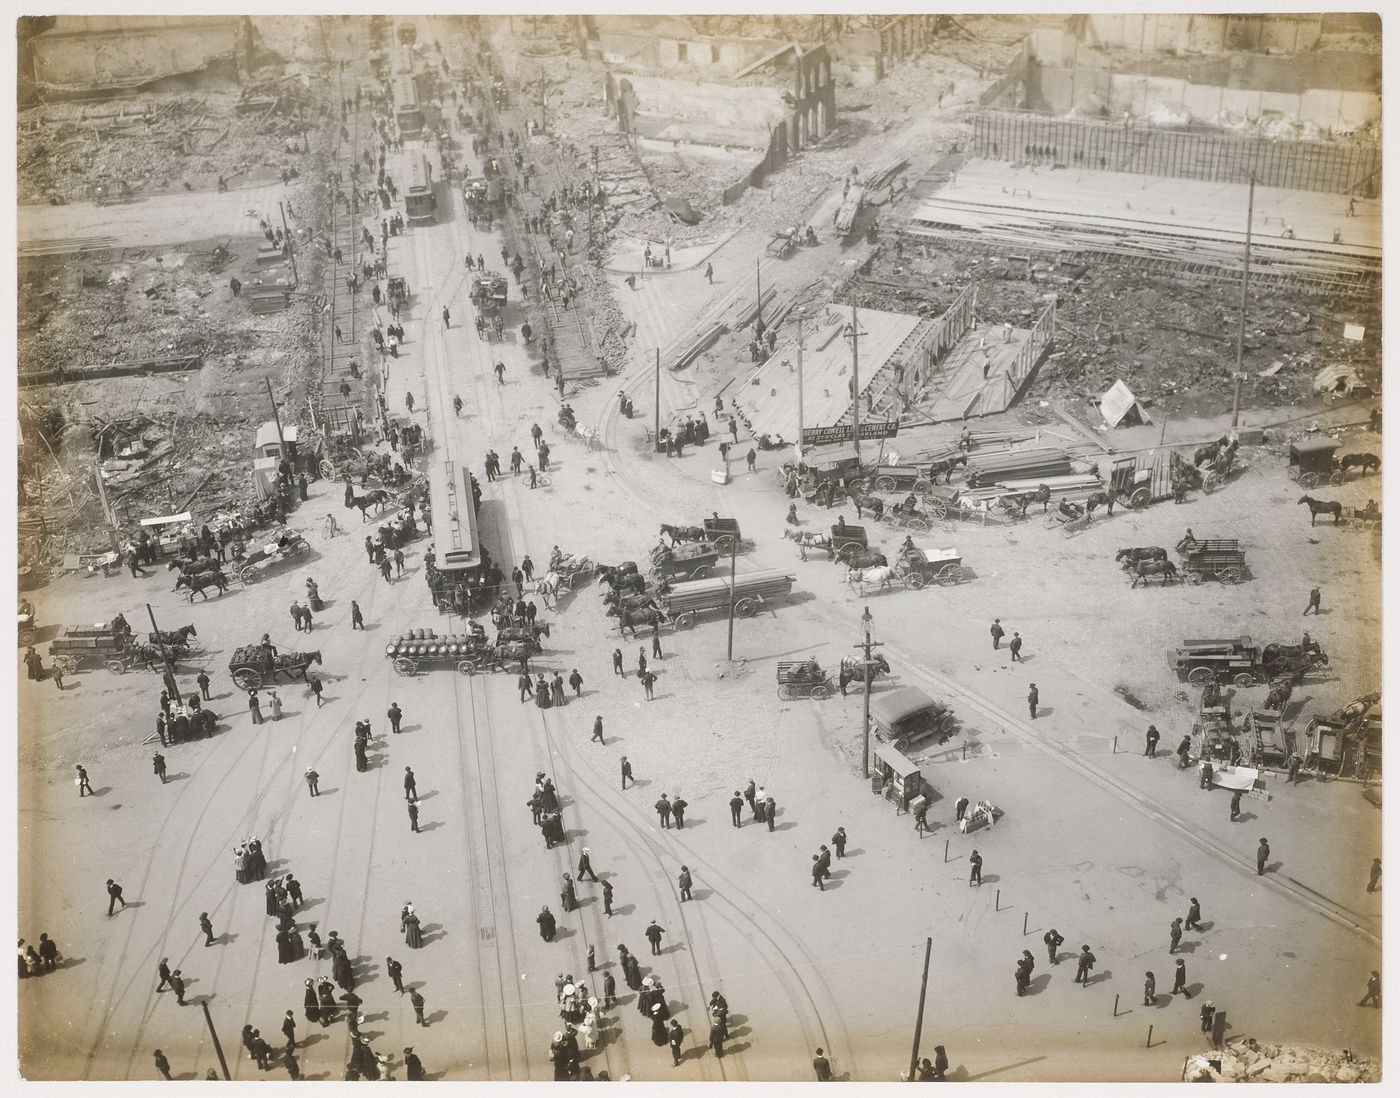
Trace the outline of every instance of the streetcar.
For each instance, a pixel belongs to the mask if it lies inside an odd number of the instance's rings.
[[[401,162],[402,192],[405,202],[406,215],[409,221],[435,220],[436,212],[436,198],[433,187],[431,166],[425,153],[419,149],[405,151]]]
[[[425,119],[419,99],[416,83],[412,75],[405,74],[396,76],[393,83],[393,100],[396,120],[401,137],[412,138],[420,136],[425,128]]]

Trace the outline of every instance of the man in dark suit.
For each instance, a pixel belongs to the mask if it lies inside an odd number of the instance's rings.
[[[115,905],[119,902],[123,909],[127,906],[122,894],[122,887],[112,879],[106,880],[106,887],[109,897],[109,908],[107,913],[109,917],[114,913]]]

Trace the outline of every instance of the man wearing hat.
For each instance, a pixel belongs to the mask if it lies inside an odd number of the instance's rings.
[[[307,785],[311,796],[315,797],[319,795],[318,790],[319,775],[312,767],[307,767],[304,774]]]
[[[414,1054],[414,1049],[410,1046],[403,1049],[407,1080],[412,1081],[421,1081],[426,1079],[420,1059]]]

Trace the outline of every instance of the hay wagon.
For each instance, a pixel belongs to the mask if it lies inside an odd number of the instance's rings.
[[[1177,545],[1177,551],[1182,559],[1181,569],[1187,583],[1198,585],[1210,576],[1225,584],[1240,583],[1246,576],[1245,554],[1236,539],[1184,539]]]
[[[276,685],[279,676],[285,676],[288,681],[306,681],[308,668],[313,664],[320,664],[322,660],[320,651],[292,652],[271,655],[260,645],[245,645],[237,648],[230,659],[228,667],[235,684],[244,691]]]

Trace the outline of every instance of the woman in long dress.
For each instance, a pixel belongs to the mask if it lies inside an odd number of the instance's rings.
[[[411,909],[404,920],[404,933],[407,946],[412,949],[422,948],[423,942],[419,917]]]
[[[266,914],[270,917],[276,917],[279,911],[279,907],[275,887],[275,882],[269,881],[265,887],[265,902]]]
[[[286,964],[291,960],[290,953],[290,943],[288,933],[284,930],[278,932],[276,936],[276,941],[279,964]]]
[[[306,955],[306,948],[301,934],[293,924],[287,932],[289,942],[290,960],[295,961],[303,959]]]
[[[246,849],[242,846],[238,846],[234,852],[234,864],[236,881],[241,884],[248,882],[247,859]]]
[[[310,977],[304,980],[305,987],[304,1000],[304,1012],[308,1022],[315,1023],[320,1021],[320,1007],[314,982]]]

